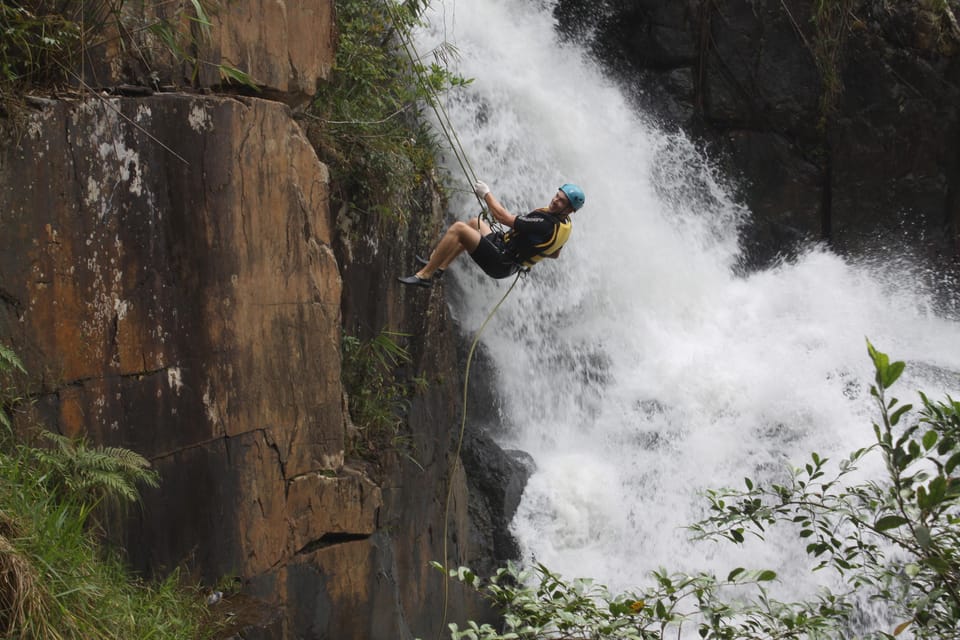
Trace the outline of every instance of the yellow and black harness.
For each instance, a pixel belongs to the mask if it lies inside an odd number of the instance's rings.
[[[548,238],[538,243],[522,245],[518,242],[520,234],[514,230],[508,231],[503,237],[507,251],[518,265],[522,267],[531,267],[545,257],[551,255],[560,249],[569,239],[572,229],[572,225],[568,217],[559,218],[548,213],[545,217],[551,219],[554,223],[553,231]],[[537,213],[546,213],[539,209]]]

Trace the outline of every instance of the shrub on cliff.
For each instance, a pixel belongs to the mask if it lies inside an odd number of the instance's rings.
[[[17,116],[23,101],[22,93],[65,86],[87,90],[94,96],[100,96],[87,82],[96,82],[85,77],[83,61],[98,57],[94,52],[105,47],[115,47],[117,65],[137,70],[138,77],[129,81],[144,82],[149,78],[155,89],[159,82],[160,68],[167,74],[172,62],[183,66],[189,84],[196,84],[201,68],[214,67],[224,85],[234,84],[255,90],[260,90],[246,73],[221,61],[212,62],[201,58],[199,53],[211,39],[210,10],[220,4],[214,0],[193,0],[183,3],[154,2],[150,3],[133,3],[126,0],[88,0],[84,2],[66,2],[59,0],[0,0],[0,116]]]
[[[354,432],[349,434],[347,446],[349,455],[371,460],[388,453],[398,453],[417,464],[408,437],[403,430],[410,397],[413,389],[396,375],[398,368],[411,362],[409,352],[396,341],[405,334],[383,331],[372,339],[364,341],[352,336],[344,336],[342,343],[342,380],[348,399],[348,406]],[[414,387],[423,389],[427,382],[418,377],[412,380]]]
[[[421,112],[445,89],[469,82],[447,70],[446,62],[456,51],[447,43],[423,55],[417,55],[412,48],[409,31],[419,22],[428,2],[413,0],[399,3],[358,0],[337,1],[338,47],[331,80],[320,88],[307,114],[314,124],[310,128],[310,137],[323,161],[330,166],[332,187],[335,197],[348,204],[351,211],[384,215],[389,220],[402,220],[418,201],[418,191],[430,178],[436,167],[437,141]]]
[[[841,460],[834,471],[815,452],[803,467],[792,471],[788,484],[764,486],[747,478],[744,490],[726,489],[707,492],[713,515],[691,527],[700,538],[740,544],[748,534],[762,539],[767,529],[780,525],[792,526],[805,552],[819,562],[817,569],[836,571],[849,588],[840,594],[825,591],[814,600],[782,603],[771,598],[765,584],[776,577],[773,571],[734,569],[724,578],[656,572],[654,587],[617,596],[587,580],[565,581],[542,566],[523,572],[511,566],[484,583],[466,568],[450,573],[477,587],[503,614],[504,631],[470,622],[465,630],[451,624],[451,637],[489,640],[562,638],[657,639],[680,636],[684,628],[694,630],[703,638],[893,638],[908,630],[915,639],[939,640],[960,637],[960,479],[960,402],[949,398],[934,402],[921,393],[919,411],[887,394],[904,369],[904,362],[894,362],[867,343],[876,373],[872,389],[880,419],[873,427],[874,443]],[[880,629],[859,630],[856,619],[862,597],[868,597],[886,613]],[[856,467],[870,456],[880,456],[887,475],[872,481],[855,480]],[[739,598],[725,597],[726,587],[738,587]],[[753,589],[753,597],[745,597],[744,586]]]

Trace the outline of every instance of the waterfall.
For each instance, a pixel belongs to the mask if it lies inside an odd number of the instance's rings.
[[[578,183],[586,192],[586,206],[573,216],[574,232],[560,259],[541,262],[518,286],[484,334],[484,346],[494,362],[502,406],[500,444],[530,453],[536,465],[511,528],[526,556],[567,577],[592,577],[616,590],[648,584],[651,569],[713,571],[722,576],[736,566],[774,569],[793,596],[814,587],[802,546],[788,536],[745,547],[690,542],[684,527],[704,515],[703,489],[743,485],[743,477],[776,479],[790,466],[801,466],[813,451],[835,460],[871,442],[875,413],[869,388],[874,376],[864,340],[909,365],[895,395],[910,402],[919,388],[935,399],[956,390],[960,362],[960,323],[935,316],[928,298],[906,270],[857,266],[815,246],[794,261],[749,276],[737,275],[737,229],[750,215],[731,198],[722,178],[683,135],[664,131],[632,109],[626,98],[578,46],[560,44],[549,5],[517,0],[436,1],[416,42],[421,54],[445,40],[460,50],[453,69],[474,82],[444,98],[444,106],[474,169],[510,211],[521,214],[545,204],[564,181]],[[491,281],[466,257],[454,264],[449,275],[462,291],[453,310],[467,331],[475,330],[512,280]],[[477,214],[467,179],[451,158],[449,165],[456,192],[451,212],[461,220]]]

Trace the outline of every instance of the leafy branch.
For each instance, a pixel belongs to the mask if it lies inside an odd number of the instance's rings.
[[[906,364],[892,361],[868,342],[866,347],[875,367],[875,380],[870,389],[881,419],[873,425],[875,443],[841,460],[837,471],[828,477],[825,460],[814,453],[804,467],[793,470],[789,484],[761,486],[745,478],[746,490],[727,489],[707,491],[712,516],[691,527],[701,539],[721,538],[741,544],[746,533],[763,539],[766,528],[785,521],[798,526],[798,537],[806,542],[806,552],[819,561],[816,569],[830,568],[846,578],[852,588],[867,587],[916,627],[914,633],[917,638],[934,638],[960,621],[960,532],[957,528],[960,508],[960,479],[952,475],[960,464],[960,404],[948,396],[945,402],[934,402],[922,393],[918,416],[908,421],[914,408],[887,393],[902,374]],[[882,455],[887,481],[854,482],[851,475],[867,455]]]
[[[449,575],[478,590],[502,615],[502,629],[470,621],[463,630],[456,624],[449,625],[452,640],[548,640],[658,640],[670,636],[681,637],[685,628],[692,628],[703,638],[763,638],[776,639],[799,638],[802,630],[812,637],[818,633],[837,629],[836,621],[848,612],[848,605],[828,595],[812,603],[784,603],[770,598],[764,585],[777,577],[771,570],[749,571],[743,568],[733,569],[724,580],[705,573],[693,575],[671,574],[663,570],[653,572],[654,585],[642,591],[613,594],[604,586],[587,579],[564,580],[541,564],[526,570],[510,564],[485,581],[465,567],[448,571]],[[742,592],[746,588],[753,588],[758,596],[751,604],[740,604],[723,597],[732,588]]]
[[[478,640],[640,639],[653,640],[682,636],[683,630],[695,629],[698,637],[721,640],[738,638],[793,639],[850,637],[863,595],[884,606],[892,628],[857,631],[864,638],[892,638],[910,628],[916,640],[956,638],[960,622],[960,478],[954,477],[960,464],[960,403],[949,397],[937,403],[921,393],[918,410],[888,394],[905,369],[904,362],[894,362],[867,341],[867,350],[876,374],[871,391],[880,418],[873,425],[874,443],[851,453],[834,467],[815,452],[802,466],[791,470],[788,481],[766,485],[745,477],[745,489],[726,488],[706,491],[711,515],[690,527],[696,538],[742,544],[748,535],[761,540],[776,526],[789,526],[808,555],[818,561],[814,570],[831,569],[846,581],[848,589],[836,594],[827,589],[803,602],[782,602],[772,599],[765,585],[777,577],[773,571],[735,568],[723,579],[706,574],[671,574],[663,569],[652,573],[653,587],[616,596],[589,580],[564,581],[541,565],[523,571],[512,564],[485,581],[464,567],[448,572],[485,595],[502,615],[503,629],[470,622],[463,628],[451,624],[451,638]],[[865,481],[855,472],[880,455],[882,477]]]

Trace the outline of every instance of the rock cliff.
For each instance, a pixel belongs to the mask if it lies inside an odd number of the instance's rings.
[[[143,504],[112,532],[138,571],[162,574],[179,566],[206,585],[236,575],[245,587],[237,638],[411,638],[437,634],[445,598],[443,578],[428,562],[443,559],[444,518],[448,518],[450,563],[466,563],[483,552],[471,546],[467,483],[461,465],[451,477],[459,364],[456,335],[440,287],[429,293],[400,291],[392,276],[411,265],[413,248],[433,237],[443,219],[441,203],[429,188],[401,226],[375,217],[352,222],[350,234],[364,239],[365,250],[347,253],[340,211],[331,211],[327,171],[287,104],[300,104],[330,72],[335,45],[332,0],[271,3],[237,0],[215,17],[204,59],[226,61],[250,74],[260,87],[260,98],[158,89],[177,85],[183,68],[170,61],[145,82],[138,64],[121,64],[106,45],[71,98],[45,101],[0,148],[0,341],[15,348],[30,369],[37,416],[49,427],[102,444],[130,447],[149,458],[161,476],[161,487],[145,492]],[[413,457],[387,456],[375,474],[344,455],[348,418],[340,378],[342,325],[374,331],[384,328],[410,334],[411,371],[432,373],[426,390],[412,398],[409,414]],[[450,584],[450,620],[486,615],[473,597]],[[150,95],[120,98],[98,89],[113,83],[144,81]],[[213,88],[222,78],[204,73],[196,81]],[[445,506],[448,485],[453,482],[452,507]]]

